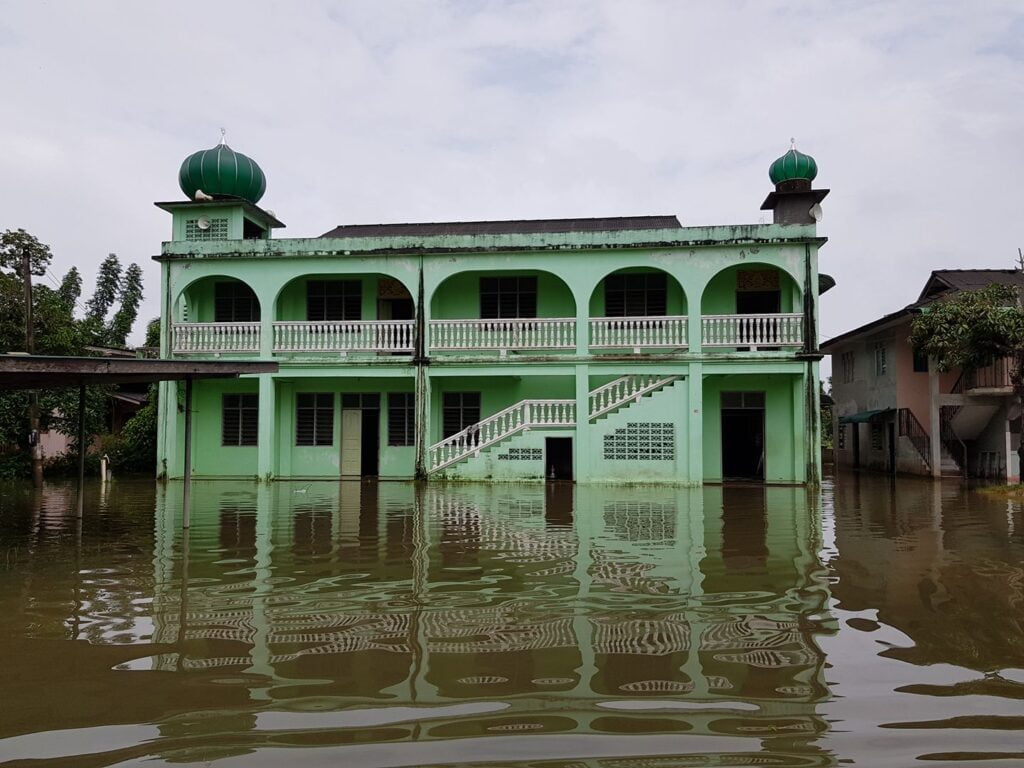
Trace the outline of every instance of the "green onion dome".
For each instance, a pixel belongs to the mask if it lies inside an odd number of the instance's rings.
[[[179,171],[179,183],[182,190],[190,200],[196,199],[197,190],[209,196],[228,196],[241,198],[255,204],[260,200],[266,190],[266,180],[263,172],[255,161],[243,154],[234,151],[223,141],[215,147],[194,153],[184,160]]]
[[[817,164],[813,157],[802,153],[792,147],[788,152],[774,161],[770,167],[769,174],[771,181],[777,185],[787,181],[798,180],[813,181],[817,174]]]

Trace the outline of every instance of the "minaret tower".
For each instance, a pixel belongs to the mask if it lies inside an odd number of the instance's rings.
[[[821,219],[820,201],[831,191],[827,189],[812,189],[812,183],[818,172],[817,164],[813,157],[800,152],[795,147],[795,140],[791,139],[791,149],[771,164],[768,175],[775,186],[775,191],[769,194],[762,204],[761,210],[773,210],[773,223],[786,225],[795,224],[814,224]]]

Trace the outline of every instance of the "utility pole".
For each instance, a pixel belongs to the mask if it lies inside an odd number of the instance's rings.
[[[30,440],[32,456],[32,469],[33,483],[36,488],[40,488],[43,482],[42,461],[42,454],[39,431],[40,426],[38,396],[37,392],[31,391],[29,396]],[[26,350],[29,355],[34,354],[34,329],[30,255],[27,249],[22,249],[22,275],[24,287],[24,295],[26,330]]]

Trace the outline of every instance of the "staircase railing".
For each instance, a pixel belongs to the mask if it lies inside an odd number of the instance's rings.
[[[927,468],[931,470],[931,438],[912,411],[907,408],[901,408],[897,411],[899,436],[907,437],[917,450]]]
[[[617,379],[589,392],[589,419],[592,421],[603,415],[612,411],[631,401],[637,401],[644,395],[665,386],[679,378],[678,376],[638,375],[629,375]]]
[[[576,423],[575,400],[524,400],[430,446],[428,458],[430,472],[438,471],[514,434],[529,428],[559,428],[574,427]]]

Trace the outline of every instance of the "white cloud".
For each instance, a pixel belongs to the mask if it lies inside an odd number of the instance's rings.
[[[314,236],[339,223],[677,212],[686,224],[753,222],[770,187],[765,169],[792,136],[820,161],[819,185],[832,188],[821,229],[831,240],[822,253],[822,267],[840,282],[824,299],[822,331],[833,335],[912,300],[932,267],[1010,267],[1018,244],[1024,79],[1017,43],[1024,19],[1018,3],[636,2],[281,2],[77,3],[69,2],[8,3],[0,31],[0,79],[6,107],[0,126],[0,228],[24,226],[54,247],[56,273],[78,263],[89,278],[108,250],[144,264],[148,285],[143,318],[157,314],[158,271],[149,259],[169,232],[169,219],[151,201],[177,198],[176,172],[185,154],[216,142],[223,124],[233,147],[256,158],[268,174],[267,204],[288,223],[288,236]]]

